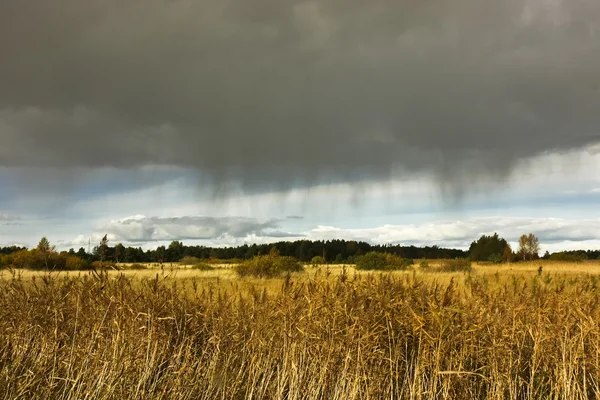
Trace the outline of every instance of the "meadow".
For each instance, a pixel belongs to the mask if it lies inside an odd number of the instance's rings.
[[[307,266],[305,271],[271,279],[238,277],[232,265],[217,265],[209,271],[176,264],[95,274],[88,272],[45,272],[21,270],[0,270],[0,398],[9,399],[406,399],[591,399],[600,397],[600,262],[563,263],[542,260],[528,263],[475,265],[471,272],[442,273],[422,270],[418,264],[405,271],[385,272],[356,271],[351,265]]]

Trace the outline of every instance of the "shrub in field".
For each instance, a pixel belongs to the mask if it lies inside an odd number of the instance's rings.
[[[13,254],[7,254],[9,255],[4,255],[0,256],[0,269],[8,268],[12,266],[13,266],[14,261],[14,257]]]
[[[211,265],[207,263],[203,263],[202,262],[195,264],[192,268],[197,270],[206,271],[214,270],[216,268]]]
[[[267,278],[280,276],[285,273],[294,272],[299,272],[303,270],[302,266],[294,257],[280,256],[276,251],[272,251],[269,255],[260,255],[236,265],[235,269],[239,276],[246,276],[265,277]]]
[[[82,270],[89,269],[90,265],[87,261],[75,256],[67,256],[66,259],[65,265],[65,269],[70,270]]]
[[[10,263],[12,268],[40,269],[41,265],[38,265],[40,260],[36,256],[36,250],[23,250],[18,252],[11,255]]]
[[[413,264],[412,260],[390,254],[374,252],[370,252],[359,258],[356,263],[356,269],[361,270],[406,270]]]
[[[356,262],[356,269],[361,270],[382,270],[386,268],[387,262],[387,258],[386,254],[373,252],[371,252],[359,258]]]
[[[411,259],[388,254],[388,266],[393,270],[405,270],[409,268],[413,265],[413,260]]]
[[[0,257],[0,268],[5,267],[36,270],[82,270],[89,269],[89,262],[78,257],[69,255],[65,252],[59,253],[52,251],[41,252],[36,248],[31,250],[24,250],[8,255]]]
[[[346,262],[346,263],[351,264],[357,264],[357,262],[360,258],[360,256],[355,256],[354,255],[347,257]]]
[[[455,258],[457,259],[445,260],[443,261],[439,269],[440,272],[457,272],[464,271],[468,272],[472,270],[471,260],[467,258]]]
[[[194,265],[198,264],[202,262],[202,260],[196,257],[188,256],[187,256],[183,258],[178,262],[182,265]]]
[[[325,264],[325,260],[320,256],[316,256],[312,258],[311,263],[311,264],[317,266],[315,265],[320,265]]]
[[[421,269],[426,270],[430,268],[430,264],[429,263],[426,259],[422,259],[419,264]]]

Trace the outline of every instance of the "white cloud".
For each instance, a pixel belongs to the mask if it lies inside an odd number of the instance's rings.
[[[81,234],[76,236],[74,239],[66,241],[62,240],[57,241],[58,245],[62,248],[71,247],[83,247],[87,249],[88,245],[92,246],[97,246],[105,234],[94,232],[91,236],[86,236]],[[117,241],[119,239],[113,234],[107,234],[107,239],[111,242]]]
[[[596,240],[576,241],[563,241],[552,243],[547,243],[543,244],[542,252],[549,251],[550,253],[563,251],[576,250],[600,249],[600,240]]]
[[[467,248],[473,240],[477,239],[484,234],[492,234],[496,232],[510,242],[516,242],[521,234],[532,232],[539,237],[544,249],[549,248],[558,249],[558,244],[569,242],[569,248],[581,248],[585,246],[600,247],[600,219],[569,219],[547,218],[518,218],[491,217],[471,219],[462,221],[439,221],[423,224],[399,225],[386,225],[378,227],[362,229],[347,229],[325,226],[320,226],[306,233],[307,239],[322,240],[341,238],[365,241],[376,244],[398,243],[409,245],[439,245],[443,247],[450,247]]]
[[[186,216],[166,218],[136,215],[129,217],[112,221],[98,228],[92,236],[92,240],[96,242],[104,233],[108,233],[108,239],[113,242],[139,243],[156,242],[176,240],[214,240],[226,242],[253,236],[260,237],[265,237],[273,239],[294,237],[299,235],[280,231],[280,221],[276,219],[260,219],[244,217],[224,217]],[[73,245],[87,244],[87,237],[80,235],[70,242]]]
[[[92,244],[97,243],[104,234],[108,233],[109,240],[114,243],[121,242],[148,247],[153,247],[172,240],[182,240],[189,244],[200,243],[215,246],[233,246],[256,243],[266,243],[284,240],[297,240],[301,237],[311,240],[323,240],[340,239],[364,241],[374,244],[396,244],[422,246],[436,246],[467,249],[472,241],[478,239],[481,235],[497,233],[515,246],[521,234],[532,232],[540,238],[543,251],[556,251],[572,249],[589,249],[600,248],[600,219],[572,219],[516,217],[491,217],[460,220],[442,220],[419,224],[392,225],[388,224],[371,228],[350,229],[331,226],[320,226],[301,233],[287,232],[282,229],[283,220],[271,219],[262,220],[242,217],[207,217],[189,216],[170,218],[148,217],[139,215],[109,222],[100,228],[92,236]],[[65,245],[84,246],[88,244],[88,237],[81,235]]]

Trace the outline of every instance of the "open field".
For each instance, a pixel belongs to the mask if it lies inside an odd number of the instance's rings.
[[[238,278],[230,265],[207,271],[173,267],[110,272],[105,280],[84,272],[45,273],[30,271],[0,271],[0,391],[5,398],[208,399],[589,399],[600,396],[600,262],[566,263],[540,261],[505,265],[475,265],[471,273],[430,273],[414,269],[390,273],[357,272],[350,266],[318,266],[282,279]]]
[[[146,269],[126,269],[130,264],[118,264],[124,270],[107,270],[109,278],[117,278],[121,275],[135,280],[154,279],[158,276],[161,279],[185,281],[196,280],[197,283],[214,283],[227,284],[232,281],[241,282],[253,285],[270,287],[280,280],[271,280],[248,278],[240,279],[234,271],[235,264],[213,264],[214,270],[205,271],[193,269],[191,265],[180,265],[176,263],[165,263],[162,267],[155,263],[140,264]],[[493,279],[496,283],[509,281],[515,278],[531,278],[540,274],[539,267],[542,267],[542,277],[559,277],[567,279],[583,274],[585,275],[600,276],[600,260],[591,260],[583,262],[561,262],[545,260],[538,261],[505,264],[473,263],[473,269],[469,276],[485,279]],[[317,266],[305,265],[305,273],[294,274],[294,280],[301,281],[329,276],[334,278],[345,272],[350,277],[357,275],[370,275],[374,272],[356,270],[353,265],[321,265]],[[416,260],[412,268],[406,271],[395,271],[390,274],[401,276],[409,274],[416,274],[425,281],[448,282],[453,278],[466,277],[466,273],[431,273],[421,270],[418,265],[420,260]],[[13,278],[13,274],[24,280],[47,275],[47,272],[32,270],[0,270],[0,278]],[[66,277],[73,278],[94,275],[88,271],[58,271],[50,273],[62,278]],[[441,260],[428,260],[431,266],[435,267],[440,264]],[[457,283],[462,280],[456,279]]]

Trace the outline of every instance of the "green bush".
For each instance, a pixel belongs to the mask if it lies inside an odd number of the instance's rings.
[[[279,256],[277,252],[272,251],[270,255],[260,255],[236,265],[235,269],[240,277],[248,276],[263,277],[268,278],[280,276],[286,273],[304,271],[302,266],[294,257],[289,257]]]
[[[409,259],[390,254],[374,252],[370,252],[365,255],[357,259],[356,266],[356,270],[405,270],[412,266],[413,261]]]
[[[500,264],[504,261],[503,260],[502,254],[496,253],[491,255],[490,255],[487,261],[488,261],[494,264]]]
[[[207,263],[196,263],[192,268],[197,270],[206,271],[214,270],[216,268],[211,265]]]
[[[420,268],[425,270],[430,268],[430,265],[428,261],[424,258],[420,261]]]
[[[313,265],[320,265],[325,264],[325,260],[320,256],[316,256],[312,258],[311,263]]]
[[[455,258],[457,259],[444,260],[441,265],[439,271],[442,272],[454,272],[465,271],[470,272],[472,269],[471,260],[468,258]]]
[[[66,259],[65,265],[65,269],[70,270],[84,270],[89,269],[90,265],[87,261],[75,256],[67,256]]]
[[[13,266],[14,262],[14,258],[12,254],[7,254],[9,255],[0,255],[0,269],[4,269]]]
[[[89,262],[78,257],[69,255],[65,252],[59,253],[53,251],[41,252],[36,248],[31,250],[22,250],[12,254],[0,257],[0,265],[4,267],[29,269],[36,270],[82,270],[89,269]]]

